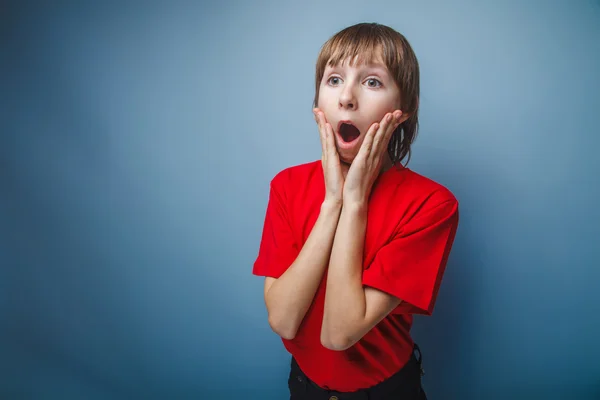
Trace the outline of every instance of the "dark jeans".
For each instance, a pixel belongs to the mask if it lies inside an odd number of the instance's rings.
[[[290,400],[426,400],[427,398],[421,386],[422,366],[421,351],[415,343],[415,349],[418,353],[418,359],[415,355],[414,350],[408,363],[398,372],[386,380],[370,388],[361,390],[354,392],[338,392],[321,388],[309,379],[300,369],[294,358],[292,358],[291,369],[288,381],[288,385],[290,392]]]

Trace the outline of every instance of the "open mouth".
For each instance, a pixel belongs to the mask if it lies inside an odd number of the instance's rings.
[[[359,129],[350,122],[340,122],[338,130],[340,136],[345,143],[350,143],[356,140],[360,135]]]

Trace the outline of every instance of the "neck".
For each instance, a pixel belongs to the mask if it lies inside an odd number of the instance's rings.
[[[380,175],[388,170],[393,167],[393,164],[391,158],[390,158],[388,153],[386,151],[384,158],[381,169],[380,174]]]
[[[389,156],[386,151],[379,174],[380,176],[394,166],[393,165],[393,164],[390,157]],[[347,174],[351,165],[345,162],[342,161],[340,162],[343,178],[346,179]]]

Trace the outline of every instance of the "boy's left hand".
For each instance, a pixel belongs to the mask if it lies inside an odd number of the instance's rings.
[[[367,204],[372,187],[381,170],[382,164],[387,151],[389,141],[392,134],[399,124],[401,119],[402,113],[399,109],[391,113],[386,113],[380,123],[374,123],[368,131],[357,155],[353,161],[347,174],[343,190],[343,198],[344,204],[350,203],[363,205]]]

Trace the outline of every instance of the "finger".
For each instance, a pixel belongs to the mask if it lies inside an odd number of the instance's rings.
[[[399,122],[402,112],[399,110],[383,118],[386,120],[386,125],[380,133],[376,139],[376,144],[374,145],[374,149],[371,153],[371,157],[374,159],[381,156],[386,150],[388,146],[391,136],[399,124]]]
[[[327,148],[326,137],[326,133],[321,124],[318,124],[320,141],[321,141],[322,151],[324,153],[325,153]]]
[[[317,115],[317,119],[320,127],[325,131],[325,125],[327,122],[325,115],[322,111],[318,111],[316,115]]]
[[[380,123],[373,123],[367,132],[367,133],[359,151],[357,155],[357,159],[360,156],[364,157],[368,157],[372,149],[373,144],[374,140],[376,134],[380,128]]]
[[[398,110],[398,111],[394,113],[394,117],[385,135],[382,143],[383,147],[381,151],[385,150],[388,146],[391,137],[400,124],[400,120],[402,116],[402,111]]]
[[[317,123],[319,131],[319,135],[322,147],[322,151],[326,153],[326,139],[325,130],[323,129],[323,125],[321,121],[320,114],[318,108],[314,108],[313,111],[316,123]]]
[[[381,128],[376,136],[374,140],[373,151],[372,153],[379,151],[382,143],[390,127],[393,123],[394,119],[393,114],[389,113],[385,113],[387,114],[382,118],[381,124]]]
[[[332,156],[337,156],[337,150],[335,144],[334,133],[331,124],[327,123],[326,124],[326,137],[327,149]]]
[[[330,124],[327,121],[324,113],[317,108],[317,117],[319,122],[319,126],[322,134],[324,143],[325,143],[324,150],[326,152],[331,150],[333,143],[333,150],[335,150],[333,134],[333,131]]]
[[[315,113],[315,119],[320,128],[322,128],[322,123],[320,115],[321,113],[317,110]]]
[[[315,115],[316,115],[325,122],[326,122],[326,120],[325,113],[321,110],[319,108],[315,108]]]
[[[391,137],[394,132],[399,125],[401,116],[402,116],[402,112],[398,110],[398,111],[394,112],[393,115],[392,120],[389,125],[387,130],[383,138],[383,142],[382,143],[383,147],[387,147],[387,143],[388,144]]]
[[[401,110],[397,110],[394,114],[394,116],[395,116],[389,132],[388,133],[388,138],[389,138],[400,124],[401,118],[403,114]]]
[[[383,148],[387,148],[392,135],[393,135],[396,130],[400,124],[399,120],[399,116],[390,126],[390,127],[386,133],[383,143]]]

